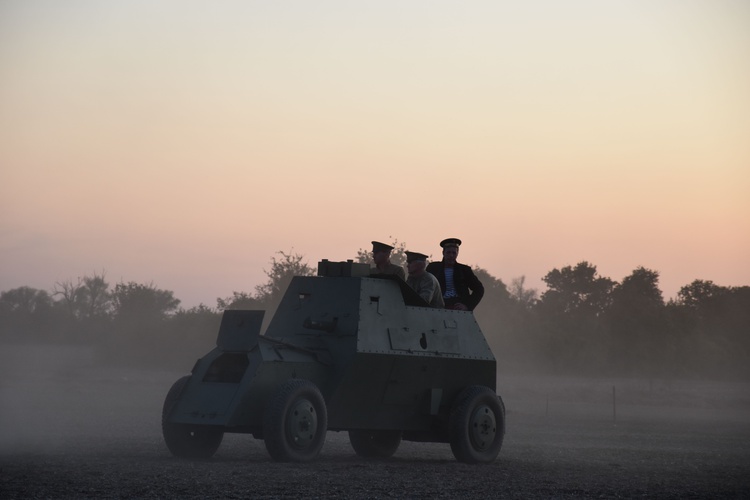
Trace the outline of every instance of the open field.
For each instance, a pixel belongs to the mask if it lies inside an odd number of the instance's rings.
[[[447,444],[403,443],[392,460],[371,462],[356,457],[345,433],[330,433],[318,461],[302,465],[271,462],[262,442],[245,435],[228,435],[212,460],[192,462],[173,458],[163,444],[160,429],[161,404],[169,386],[183,373],[102,366],[90,350],[66,347],[0,346],[0,498],[311,498],[492,498],[497,497],[594,498],[750,498],[750,384],[635,380],[601,380],[500,377],[498,389],[507,407],[507,436],[498,461],[485,467],[457,464]]]

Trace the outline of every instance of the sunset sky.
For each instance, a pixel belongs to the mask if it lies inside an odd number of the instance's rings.
[[[727,286],[750,285],[750,2],[745,0],[389,1],[116,1],[0,0],[0,292],[24,285],[49,290],[58,282],[103,272],[110,283],[137,281],[173,291],[184,307],[215,303],[235,291],[254,292],[276,251],[301,253],[313,267],[319,259],[346,260],[374,240],[406,242],[408,249],[440,257],[439,241],[447,236],[463,239],[459,262],[480,266],[507,283],[519,276],[543,293],[546,272],[585,260],[597,266],[600,275],[619,281],[640,265],[660,272],[660,286],[667,300],[696,278]]]

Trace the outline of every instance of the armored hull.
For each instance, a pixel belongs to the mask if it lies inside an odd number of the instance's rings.
[[[294,277],[264,335],[259,335],[264,311],[225,311],[215,348],[195,364],[190,376],[178,381],[167,396],[162,417],[165,439],[172,453],[182,456],[211,456],[225,432],[249,433],[265,440],[270,455],[277,460],[307,461],[316,457],[328,431],[349,431],[355,452],[365,456],[386,456],[395,452],[400,440],[449,442],[458,459],[465,462],[486,462],[496,459],[504,434],[504,408],[496,390],[496,361],[472,312],[431,308],[399,278],[369,275],[369,267],[349,262],[320,262],[318,277]]]

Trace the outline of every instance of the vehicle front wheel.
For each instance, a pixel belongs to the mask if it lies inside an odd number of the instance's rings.
[[[263,434],[266,448],[273,459],[282,462],[307,462],[317,457],[324,443],[327,429],[327,412],[324,398],[315,384],[307,380],[293,379],[280,386],[271,400],[264,413]]]
[[[180,424],[169,421],[170,414],[181,394],[190,377],[186,376],[176,381],[170,389],[165,399],[162,412],[162,433],[166,444],[171,453],[176,457],[194,459],[207,459],[214,455],[222,442],[224,431],[220,428],[200,425]]]
[[[395,453],[401,443],[402,435],[401,431],[387,430],[350,430],[349,437],[352,447],[357,455],[366,458],[389,458]]]
[[[466,463],[489,463],[495,460],[502,446],[505,430],[505,410],[501,398],[486,386],[472,386],[463,390],[456,399],[449,418],[449,438],[452,451],[458,461]]]

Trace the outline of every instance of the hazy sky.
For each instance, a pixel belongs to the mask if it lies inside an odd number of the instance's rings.
[[[506,283],[525,274],[529,286],[545,290],[540,278],[551,270],[586,260],[617,282],[640,266],[659,271],[666,299],[695,279],[709,279],[723,286],[750,285],[750,3],[745,0],[541,1],[152,1],[0,0],[0,292],[24,285],[50,290],[56,282],[104,271],[110,283],[137,281],[173,291],[186,308],[202,303],[211,306],[234,291],[253,291],[275,251],[303,253],[308,263],[352,258],[373,239],[406,241],[408,249],[440,257],[439,241],[448,236],[465,240],[458,261],[483,267]]]

